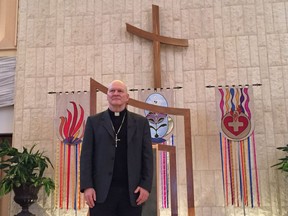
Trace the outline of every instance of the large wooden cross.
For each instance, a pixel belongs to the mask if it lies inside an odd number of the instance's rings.
[[[154,88],[161,88],[161,68],[160,49],[160,43],[171,45],[187,47],[188,45],[188,40],[186,39],[179,39],[175,38],[167,37],[160,35],[160,31],[159,12],[159,7],[156,5],[152,5],[152,14],[153,28],[153,32],[148,32],[126,23],[126,27],[127,31],[140,37],[153,41],[153,51],[154,59],[153,63],[154,69]]]

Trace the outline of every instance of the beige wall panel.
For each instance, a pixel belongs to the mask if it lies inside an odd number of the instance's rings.
[[[1,0],[0,3],[0,50],[12,50],[16,49],[16,45],[17,25],[17,20],[18,4],[18,0]]]
[[[214,88],[206,89],[206,85],[233,85],[262,83],[261,87],[254,87],[255,129],[261,208],[246,207],[246,214],[250,216],[285,216],[288,211],[288,189],[284,190],[287,180],[284,175],[271,167],[280,155],[275,148],[288,142],[288,31],[288,0],[275,1],[257,0],[153,0],[57,0],[19,0],[19,16],[14,129],[13,140],[16,147],[37,142],[46,149],[55,164],[55,134],[53,122],[55,107],[55,95],[48,94],[49,91],[77,91],[89,90],[89,82],[90,76],[106,86],[112,79],[123,79],[130,88],[146,89],[153,86],[153,54],[151,42],[126,32],[126,22],[147,31],[152,32],[152,3],[160,6],[160,32],[166,36],[188,39],[189,47],[173,47],[166,45],[161,46],[162,87],[182,86],[182,90],[175,90],[175,107],[190,108],[196,216],[234,216],[243,215],[243,207],[225,206],[222,184],[221,164]],[[33,205],[33,213],[37,215],[69,216],[75,215],[74,211],[53,211],[54,203],[51,197],[47,199],[41,196],[41,205]],[[187,216],[186,180],[182,170],[178,170],[178,198],[179,216]],[[177,154],[177,167],[181,169],[186,166],[184,158],[185,150],[180,144]],[[100,95],[97,110],[106,109],[107,105],[104,95]],[[3,26],[7,25],[0,19],[0,50],[3,42]],[[18,209],[13,201],[10,213],[14,215]],[[169,210],[161,210],[161,216],[170,216]],[[11,2],[13,0],[0,0],[0,6]],[[8,38],[15,44],[15,36]],[[177,124],[177,132],[184,130]],[[0,7],[0,17],[4,16]],[[77,214],[85,216],[84,211]]]

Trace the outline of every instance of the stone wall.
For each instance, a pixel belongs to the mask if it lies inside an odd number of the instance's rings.
[[[261,83],[262,87],[253,87],[256,122],[255,126],[261,198],[261,208],[246,208],[247,215],[253,216],[264,215],[283,216],[288,214],[288,196],[287,181],[283,174],[270,167],[279,157],[276,147],[281,146],[288,142],[287,123],[288,107],[288,76],[285,72],[288,68],[288,34],[287,30],[288,16],[288,0],[280,0],[141,0],[19,0],[19,11],[16,90],[13,143],[15,147],[30,146],[36,142],[53,157],[55,149],[55,140],[53,119],[55,111],[55,95],[48,95],[49,91],[61,92],[68,91],[89,90],[89,81],[90,77],[105,85],[114,79],[121,79],[127,83],[129,88],[144,88],[153,87],[153,55],[151,42],[132,35],[126,31],[126,22],[147,31],[152,31],[152,3],[160,6],[161,34],[170,37],[184,38],[189,40],[189,48],[172,47],[164,44],[161,49],[162,87],[182,86],[183,90],[175,91],[175,106],[191,109],[193,158],[196,216],[234,216],[243,215],[243,208],[224,207],[218,132],[216,121],[215,93],[213,88],[207,90],[206,85],[232,85]],[[187,216],[186,179],[180,170],[185,166],[184,146],[177,146],[179,215]],[[53,215],[53,197],[40,197],[39,203],[31,207],[37,215]],[[16,205],[12,203],[11,213],[15,213]],[[162,215],[170,215],[164,211]]]

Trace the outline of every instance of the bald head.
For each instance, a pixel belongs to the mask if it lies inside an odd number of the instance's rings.
[[[119,80],[114,80],[108,85],[107,98],[109,104],[109,108],[110,110],[115,112],[119,112],[125,109],[129,99],[129,95],[127,92],[127,87],[125,83],[123,81]]]
[[[108,86],[108,92],[111,87],[116,85],[120,87],[121,85],[123,89],[124,87],[125,92],[127,93],[127,86],[126,85],[123,81],[119,80],[113,80]]]

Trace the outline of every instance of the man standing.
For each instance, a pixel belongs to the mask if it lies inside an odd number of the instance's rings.
[[[142,209],[142,205],[148,198],[152,186],[153,170],[153,158],[151,138],[149,124],[146,118],[135,113],[128,111],[126,108],[129,98],[126,85],[121,80],[114,80],[108,87],[107,98],[109,106],[107,110],[93,116],[89,116],[87,120],[83,142],[81,153],[80,170],[80,189],[84,194],[85,200],[90,209],[90,216],[141,216]]]

